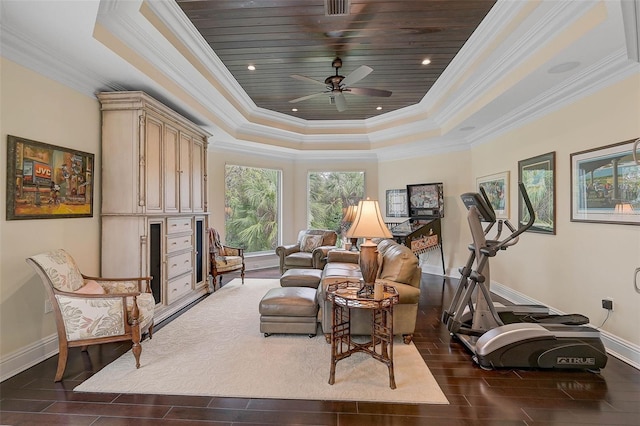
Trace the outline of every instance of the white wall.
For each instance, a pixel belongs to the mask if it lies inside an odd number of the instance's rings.
[[[6,167],[3,171],[0,175],[0,197],[2,201],[0,227],[0,328],[1,342],[0,355],[5,356],[35,343],[55,333],[55,321],[52,313],[44,314],[45,293],[41,281],[26,263],[25,258],[43,251],[59,248],[64,248],[71,253],[84,273],[94,275],[99,273],[99,246],[100,174],[95,172],[94,191],[94,216],[90,218],[75,218],[6,221]],[[0,164],[7,164],[6,135],[12,135],[80,150],[96,154],[95,171],[100,170],[100,111],[97,99],[85,96],[2,58],[0,73],[1,110],[0,137],[2,144],[0,151]]]

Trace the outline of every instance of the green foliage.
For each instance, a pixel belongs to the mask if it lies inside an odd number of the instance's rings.
[[[225,168],[225,206],[226,211],[225,220],[225,241],[226,245],[244,247],[247,252],[253,252],[274,250],[278,243],[278,194],[280,171],[228,165]]]
[[[525,186],[536,216],[535,226],[542,228],[552,229],[553,225],[553,176],[550,171],[542,169],[535,169],[533,170],[527,170],[522,176],[522,180]],[[523,222],[528,221],[529,216],[525,208]]]
[[[225,241],[226,245],[244,247],[247,252],[272,251],[278,244],[278,190],[281,171],[228,165],[225,168]],[[341,234],[341,221],[347,206],[356,205],[364,196],[364,172],[316,172],[309,175],[309,204],[308,227],[334,230]]]
[[[309,204],[308,227],[313,228],[334,230],[340,234],[342,230],[342,219],[348,205],[357,205],[364,195],[364,172],[311,172],[309,176]]]

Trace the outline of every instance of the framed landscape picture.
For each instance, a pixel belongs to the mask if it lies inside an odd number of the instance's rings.
[[[7,220],[93,217],[93,188],[94,154],[48,144],[9,135],[7,146],[7,199],[6,208]]]
[[[594,149],[574,153],[570,155],[571,174],[571,221],[580,222],[594,222],[640,225],[640,166],[634,157],[638,142],[633,140],[623,142]]]
[[[509,171],[499,173],[478,178],[477,179],[477,189],[483,188],[485,191],[495,212],[497,218],[509,218]]]
[[[545,154],[523,160],[518,162],[518,181],[523,183],[535,212],[535,220],[533,225],[527,232],[533,232],[549,234],[556,234],[555,205],[555,151]],[[525,205],[522,196],[518,197],[518,218],[520,226],[526,224],[529,220],[529,213]]]

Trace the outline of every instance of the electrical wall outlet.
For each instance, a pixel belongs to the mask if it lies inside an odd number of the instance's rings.
[[[602,299],[602,308],[605,309],[612,311],[613,311],[613,300],[611,299]]]
[[[44,313],[46,314],[52,312],[53,312],[53,307],[50,300],[48,299],[46,299],[44,303]]]

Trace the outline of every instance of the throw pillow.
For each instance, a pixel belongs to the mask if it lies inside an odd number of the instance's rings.
[[[87,280],[84,285],[84,286],[73,292],[75,293],[88,294],[106,294],[106,293],[103,287],[98,283],[94,280]]]
[[[306,252],[313,252],[313,250],[321,245],[323,240],[323,235],[311,235],[307,234],[302,237],[300,246],[300,250]]]

